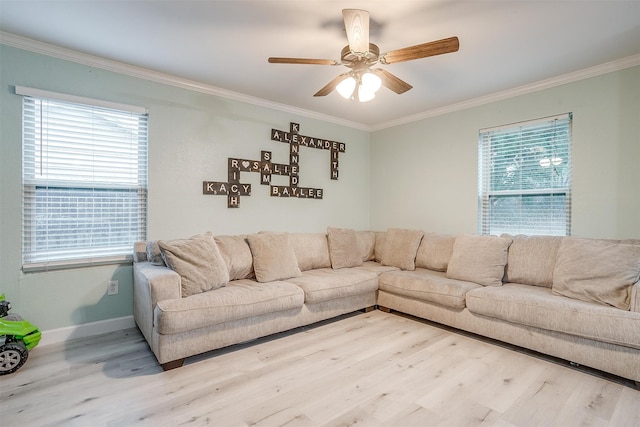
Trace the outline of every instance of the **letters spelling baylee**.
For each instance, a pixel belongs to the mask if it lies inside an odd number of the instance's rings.
[[[291,197],[300,198],[323,199],[323,190],[318,188],[293,187],[285,186],[271,186],[271,197]]]

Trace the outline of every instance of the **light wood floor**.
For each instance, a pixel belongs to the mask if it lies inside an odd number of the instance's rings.
[[[609,379],[442,328],[405,316],[377,311],[342,316],[337,320],[189,358],[182,368],[163,373],[137,329],[133,329],[34,349],[26,365],[14,374],[0,377],[0,426],[119,426],[140,425],[159,426],[186,425],[243,426],[567,426],[640,426],[640,392],[620,379]]]

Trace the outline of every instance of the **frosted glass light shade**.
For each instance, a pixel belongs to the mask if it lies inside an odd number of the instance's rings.
[[[358,89],[358,100],[361,102],[366,102],[371,100],[376,97],[375,96],[375,92],[368,90],[364,85],[360,85]]]
[[[380,88],[382,83],[380,78],[375,74],[370,72],[366,72],[361,78],[362,84],[368,92],[376,93]]]
[[[352,77],[348,77],[348,78],[344,80],[337,85],[336,89],[339,94],[346,99],[349,99],[353,95],[356,84],[356,80]]]

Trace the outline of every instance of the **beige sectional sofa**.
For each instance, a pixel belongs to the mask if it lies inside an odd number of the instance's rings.
[[[232,236],[199,235],[189,239],[137,243],[134,249],[134,318],[158,360],[166,370],[181,365],[186,357],[364,309],[394,310],[588,366],[639,382],[640,374],[640,241],[611,241],[570,237],[449,235],[394,228],[384,232],[356,231],[329,227],[327,233],[262,233]]]
[[[262,233],[250,235],[224,236],[203,235],[181,240],[137,243],[134,255],[134,318],[158,360],[166,370],[181,365],[185,357],[313,323],[355,311],[375,307],[377,299],[378,276],[381,272],[395,269],[369,260],[374,259],[375,233],[336,230],[332,235],[338,237],[331,260],[328,235],[323,233]],[[221,270],[226,273],[214,283],[202,284],[209,277],[218,275]],[[339,245],[341,234],[347,234],[350,245]]]

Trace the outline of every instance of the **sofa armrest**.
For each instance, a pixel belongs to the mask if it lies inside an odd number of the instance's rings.
[[[147,262],[138,262],[133,264],[134,286],[133,290],[134,298],[134,318],[138,326],[149,343],[151,343],[153,327],[154,309],[158,302],[169,299],[181,298],[181,276],[169,268],[164,266],[157,266]]]
[[[640,312],[640,281],[637,281],[631,288],[631,294],[630,311],[635,312]]]

